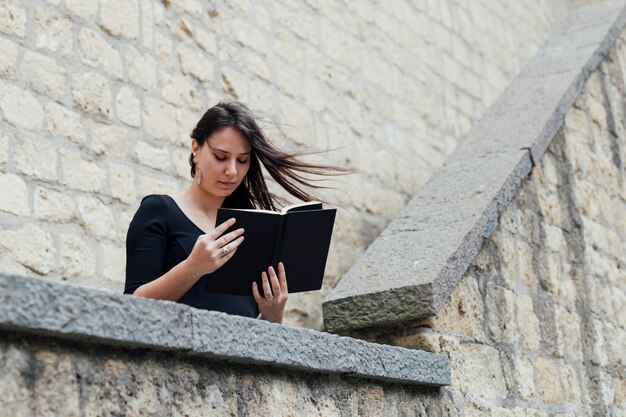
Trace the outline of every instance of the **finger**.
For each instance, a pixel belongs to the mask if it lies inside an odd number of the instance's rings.
[[[234,251],[242,242],[244,238],[245,237],[241,236],[240,237],[219,249],[220,253],[224,255],[222,256],[227,256],[230,252]]]
[[[235,223],[235,219],[231,218],[219,225],[217,227],[207,234],[211,239],[211,240],[215,240],[221,235],[230,227]]]
[[[244,233],[244,230],[245,229],[241,228],[224,235],[220,238],[215,241],[219,245],[217,246],[222,246],[226,245]]]
[[[236,246],[235,248],[231,250],[226,254],[218,259],[218,261],[219,267],[220,267],[233,257],[237,250]]]
[[[273,292],[274,296],[278,298],[281,294],[281,290],[277,275],[273,267],[269,267],[269,274],[271,285]]]
[[[273,296],[268,279],[267,273],[264,270],[262,273],[262,282],[264,294],[264,298],[270,298]]]
[[[288,294],[288,288],[286,276],[286,273],[283,262],[279,262],[278,269],[278,277],[281,289],[281,293]]]
[[[260,295],[258,290],[258,286],[256,282],[253,282],[252,284],[252,288],[253,296],[257,304],[261,304],[264,300]]]

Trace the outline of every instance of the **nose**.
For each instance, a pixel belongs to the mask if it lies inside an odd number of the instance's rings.
[[[236,176],[237,172],[236,160],[234,159],[227,164],[225,171],[225,175],[229,177],[233,177]]]

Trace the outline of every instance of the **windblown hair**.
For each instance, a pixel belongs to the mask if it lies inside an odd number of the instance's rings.
[[[212,107],[204,114],[191,133],[191,138],[195,139],[199,146],[203,146],[208,138],[217,130],[228,127],[234,128],[241,132],[251,145],[250,166],[245,178],[233,193],[225,199],[223,206],[231,208],[257,208],[271,210],[276,210],[282,199],[269,191],[261,169],[261,163],[274,180],[293,196],[304,201],[320,200],[307,191],[307,188],[318,189],[325,187],[314,184],[305,175],[309,174],[325,176],[349,173],[348,169],[326,165],[311,164],[300,160],[301,154],[283,152],[271,144],[262,130],[257,123],[257,119],[249,108],[239,102],[231,101],[223,101]],[[189,157],[189,162],[191,166],[191,178],[195,177],[196,169],[192,153]]]

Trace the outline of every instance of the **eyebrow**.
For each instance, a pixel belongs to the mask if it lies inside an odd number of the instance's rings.
[[[217,151],[223,153],[227,155],[230,155],[231,153],[225,150],[218,148],[213,147],[209,145],[209,146],[213,151]],[[237,156],[243,156],[252,154],[250,153],[252,152],[247,152],[245,153],[240,154]]]

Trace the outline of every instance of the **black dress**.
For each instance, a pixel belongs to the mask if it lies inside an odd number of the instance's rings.
[[[161,276],[188,257],[198,237],[205,233],[185,215],[173,199],[166,195],[149,195],[143,199],[129,227],[126,243],[126,252],[127,256],[125,294],[133,294],[138,287]],[[177,301],[197,308],[218,311],[242,316],[257,317],[259,312],[254,297],[208,293],[205,289],[205,281],[212,278],[208,273],[201,278]]]

